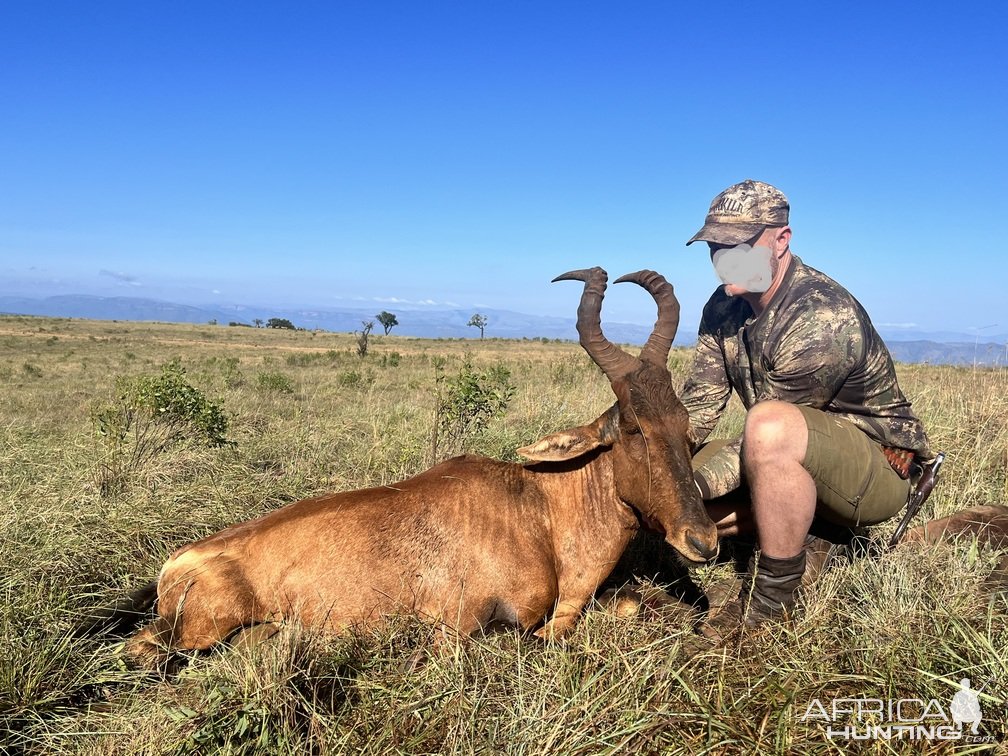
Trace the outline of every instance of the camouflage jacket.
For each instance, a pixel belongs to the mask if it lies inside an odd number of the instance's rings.
[[[747,409],[762,400],[775,399],[820,409],[848,420],[881,445],[912,450],[925,460],[932,458],[925,431],[899,387],[890,354],[860,303],[839,284],[794,256],[780,286],[764,311],[757,318],[745,298],[728,296],[720,286],[704,307],[692,372],[680,396],[689,413],[691,440],[699,446],[714,429],[734,389]],[[740,439],[714,456],[696,475],[706,498],[725,494],[741,484]]]

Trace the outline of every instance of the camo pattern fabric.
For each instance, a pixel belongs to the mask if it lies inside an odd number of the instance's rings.
[[[692,372],[680,396],[689,413],[691,439],[695,447],[705,441],[718,422],[734,389],[747,410],[761,400],[779,400],[823,410],[848,420],[879,444],[913,451],[924,462],[933,458],[925,431],[899,387],[890,354],[860,303],[837,282],[793,257],[781,285],[766,308],[757,318],[745,298],[728,296],[720,286],[710,298],[703,311]],[[720,451],[696,473],[706,499],[722,495],[739,487],[742,477],[740,456],[741,438]]]

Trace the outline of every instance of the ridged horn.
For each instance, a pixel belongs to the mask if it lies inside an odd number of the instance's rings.
[[[656,301],[658,308],[658,317],[653,330],[640,354],[640,359],[662,367],[667,367],[668,355],[678,328],[680,313],[680,306],[673,288],[661,274],[651,270],[642,270],[619,277],[615,283],[633,282],[646,289]]]
[[[593,268],[570,271],[554,278],[553,282],[565,280],[574,280],[583,281],[585,285],[577,312],[577,328],[581,345],[610,381],[632,372],[637,366],[637,359],[612,344],[603,334],[601,328],[601,306],[608,280],[606,271],[598,266]]]

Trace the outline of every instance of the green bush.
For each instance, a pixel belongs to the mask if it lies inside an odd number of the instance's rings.
[[[505,412],[515,392],[510,370],[500,363],[480,371],[474,368],[467,355],[456,377],[448,378],[443,371],[444,359],[435,358],[437,394],[435,437],[433,445],[436,453],[439,443],[446,442],[451,445],[455,445],[467,436],[479,433],[485,429],[491,420]]]
[[[266,371],[258,374],[257,379],[257,384],[260,390],[272,392],[292,394],[294,391],[294,385],[291,379],[284,374],[278,371]]]
[[[225,385],[229,388],[236,388],[244,385],[244,377],[238,367],[240,360],[238,357],[225,357],[221,359],[222,369],[222,375]]]
[[[550,363],[550,374],[553,384],[559,386],[572,386],[581,384],[592,375],[591,364],[587,359],[575,355]]]
[[[115,382],[115,398],[111,401],[94,407],[91,414],[94,435],[99,447],[95,480],[102,495],[121,491],[132,477],[154,458],[175,444],[188,440],[212,447],[231,444],[226,437],[228,421],[221,407],[208,399],[200,390],[189,384],[178,360],[173,360],[163,366],[160,374],[117,378]]]
[[[354,388],[366,388],[372,385],[375,379],[375,374],[373,370],[369,369],[365,371],[349,370],[340,373],[337,379],[339,385],[343,387]]]
[[[343,358],[343,354],[336,350],[331,349],[324,352],[297,352],[287,355],[285,359],[286,365],[290,367],[308,367],[320,364],[334,364],[338,362]]]

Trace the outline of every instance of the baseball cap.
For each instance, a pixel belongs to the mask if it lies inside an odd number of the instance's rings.
[[[781,191],[769,184],[751,179],[747,179],[728,188],[716,196],[711,204],[703,228],[687,242],[687,246],[701,240],[718,244],[735,245],[751,240],[769,226],[777,227],[789,225],[789,202]]]

